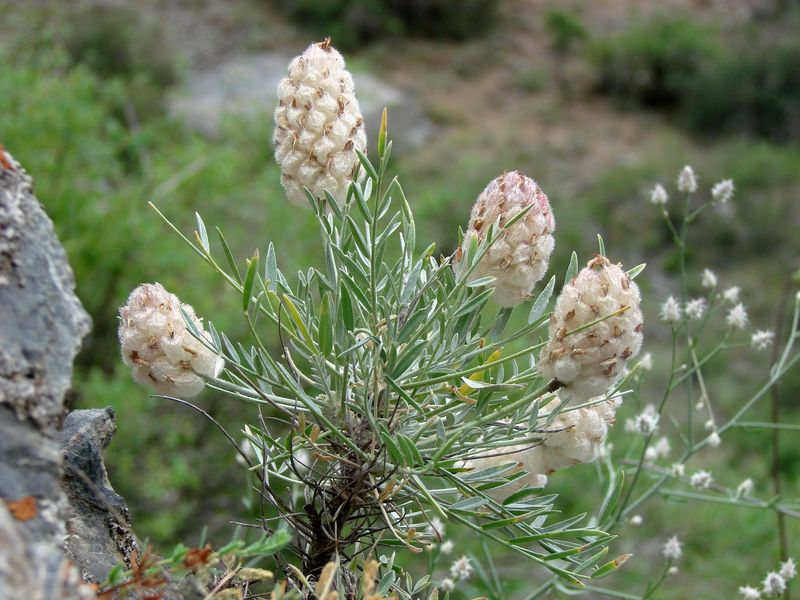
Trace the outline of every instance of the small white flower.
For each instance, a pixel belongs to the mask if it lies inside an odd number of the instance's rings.
[[[688,318],[696,320],[701,319],[706,309],[706,302],[705,298],[696,298],[687,303],[684,310]]]
[[[630,521],[631,525],[638,526],[642,525],[643,521],[643,517],[640,515],[633,515],[630,519]]]
[[[671,566],[670,566],[667,572],[669,575],[673,575],[678,573],[679,570],[677,566],[673,565]]]
[[[703,272],[702,277],[702,285],[704,288],[711,289],[715,288],[718,282],[718,279],[715,273],[709,269],[705,268]]]
[[[757,330],[751,337],[751,346],[758,350],[764,350],[773,343],[774,337],[774,332],[767,330]]]
[[[667,203],[668,199],[668,195],[664,187],[660,184],[656,184],[651,192],[650,200],[652,204],[659,206],[663,206]]]
[[[736,494],[737,498],[742,496],[747,495],[752,491],[753,487],[753,482],[751,478],[747,478],[740,483],[737,487]]]
[[[681,308],[678,302],[673,296],[669,296],[665,302],[661,304],[660,317],[663,321],[670,322],[674,322],[680,320],[681,316]]]
[[[684,476],[685,472],[685,465],[681,463],[673,463],[670,469],[672,477],[680,477]]]
[[[450,540],[448,540],[441,544],[440,549],[441,553],[445,555],[447,555],[451,554],[454,548],[454,543]]]
[[[739,286],[733,286],[726,289],[722,294],[723,299],[732,304],[735,304],[739,302],[740,290]]]
[[[707,441],[708,445],[714,448],[719,447],[721,443],[721,439],[717,431],[712,431],[712,433],[708,436]]]
[[[728,325],[734,328],[741,329],[745,328],[748,322],[748,318],[747,311],[743,304],[739,303],[732,308],[730,310],[726,318],[726,321]]]
[[[779,573],[784,580],[789,580],[794,578],[797,574],[797,570],[795,562],[792,558],[788,558],[785,562],[782,563]]]
[[[663,545],[662,550],[663,556],[668,560],[677,560],[681,558],[682,554],[682,544],[675,535],[673,536]]]
[[[712,481],[712,477],[710,473],[704,470],[700,470],[691,475],[690,480],[691,485],[697,489],[707,489],[710,485]]]
[[[679,175],[677,181],[677,187],[680,192],[689,194],[697,192],[697,178],[691,166],[687,165],[684,166]]]
[[[714,429],[715,428],[714,421],[710,419],[704,423],[704,428],[706,431],[710,431]]]
[[[450,592],[454,590],[456,586],[454,581],[450,578],[446,578],[441,581],[439,588],[445,592]]]
[[[636,432],[645,435],[649,435],[655,432],[658,428],[659,416],[654,406],[652,405],[647,405],[642,412],[633,419],[630,431]],[[626,421],[626,430],[629,430],[629,426]]]
[[[648,371],[652,370],[653,364],[652,358],[652,354],[648,352],[642,356],[639,362],[641,369]]]
[[[466,580],[471,576],[473,569],[469,557],[463,556],[453,563],[450,568],[450,575],[455,580]]]
[[[733,196],[735,189],[735,187],[732,179],[726,179],[728,180],[723,180],[717,183],[712,187],[711,192],[714,202],[721,204],[727,203]]]
[[[671,445],[668,438],[666,436],[662,436],[653,444],[649,446],[645,453],[645,458],[649,461],[653,461],[662,458],[666,458],[671,451]]]
[[[761,594],[759,590],[750,586],[742,586],[738,589],[740,596],[745,600],[758,600],[761,598]]]
[[[786,587],[785,579],[777,572],[769,572],[762,583],[763,593],[767,596],[779,596],[785,591]]]

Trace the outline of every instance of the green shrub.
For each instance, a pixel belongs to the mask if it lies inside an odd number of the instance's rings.
[[[673,107],[678,105],[686,92],[687,88],[708,61],[714,58],[718,51],[717,45],[708,28],[686,18],[667,18],[661,17],[651,21],[637,24],[621,34],[613,37],[597,40],[591,48],[590,55],[598,72],[598,91],[632,100],[647,107]]]
[[[485,31],[494,19],[499,0],[462,0],[456,4],[448,0],[332,0],[321,2],[317,0],[273,0],[274,5],[285,13],[293,20],[319,37],[330,36],[340,49],[354,48],[382,37],[405,34],[440,39],[464,40],[476,36]]]
[[[794,43],[777,47],[749,48],[734,52],[720,60],[707,65],[689,83],[683,109],[688,125],[692,128],[705,133],[744,133],[783,142],[800,139],[800,45]]]

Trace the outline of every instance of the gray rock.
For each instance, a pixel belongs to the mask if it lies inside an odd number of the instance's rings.
[[[33,194],[31,180],[18,163],[0,148],[0,496],[0,598],[27,598],[37,600],[94,598],[94,592],[82,582],[80,574],[64,552],[66,498],[60,487],[61,455],[54,434],[64,412],[64,396],[71,384],[72,362],[89,327],[89,319],[74,292],[74,279],[64,251],[54,233],[52,224]]]
[[[67,533],[66,550],[86,580],[99,583],[104,581],[113,567],[119,563],[129,564],[132,551],[138,548],[131,530],[128,509],[122,497],[114,491],[109,481],[103,461],[103,452],[110,442],[116,428],[114,411],[109,407],[104,409],[76,410],[68,415],[58,436],[64,460],[62,486],[67,495],[68,505],[65,512]]]
[[[63,248],[55,236],[52,223],[33,194],[31,179],[17,162],[5,153],[10,169],[0,164],[0,325],[0,403],[11,407],[19,419],[30,419],[45,430],[54,431],[63,416],[65,392],[70,388],[73,360],[90,325],[90,320],[74,292],[74,277]]]
[[[255,119],[266,119],[271,122],[273,110],[277,103],[277,86],[285,75],[291,57],[276,53],[256,53],[236,56],[208,70],[189,73],[184,84],[170,99],[170,112],[189,126],[211,137],[218,137],[221,120],[226,115],[242,116]],[[409,150],[424,143],[434,132],[433,124],[426,118],[421,106],[411,95],[367,73],[354,73],[355,87],[372,147],[376,142],[381,113],[384,107],[388,108],[391,121],[390,131],[395,151]]]

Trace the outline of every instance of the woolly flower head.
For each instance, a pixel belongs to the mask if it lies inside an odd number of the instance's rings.
[[[768,596],[778,596],[784,593],[786,589],[786,582],[779,572],[769,572],[766,576],[762,583],[762,587],[764,595]]]
[[[651,203],[658,206],[663,206],[667,203],[668,199],[668,195],[664,187],[660,184],[656,184],[651,192],[650,199]]]
[[[600,456],[607,436],[608,426],[614,424],[619,399],[601,401],[588,407],[566,410],[560,413],[547,428],[547,432],[536,432],[544,437],[542,444],[531,448],[522,454],[522,461],[528,473],[550,475],[555,471],[575,464],[592,462]]]
[[[774,339],[774,332],[767,330],[757,330],[751,337],[751,346],[758,350],[764,350],[772,344]]]
[[[506,229],[499,232],[499,237],[486,252],[468,278],[472,281],[487,276],[496,277],[494,298],[503,306],[513,306],[528,299],[534,286],[545,274],[555,242],[552,234],[555,229],[555,221],[546,195],[534,180],[515,170],[500,176],[490,182],[479,196],[472,210],[463,246],[458,254],[459,261],[474,237],[482,241],[493,223],[497,222],[500,228],[523,210],[528,209],[525,215]]]
[[[545,378],[559,380],[564,386],[562,392],[567,398],[586,399],[605,394],[623,374],[628,360],[638,354],[642,344],[643,317],[640,308],[640,293],[638,287],[619,265],[613,264],[604,257],[597,256],[569,282],[562,289],[550,318],[548,343],[541,353],[538,370]],[[587,328],[584,327],[599,319],[605,319]],[[580,328],[585,328],[575,334],[569,333]]]
[[[690,482],[692,486],[698,489],[707,489],[712,482],[712,477],[710,472],[704,470],[700,470],[691,475]]]
[[[222,359],[191,334],[181,313],[181,307],[195,327],[202,335],[206,336],[201,320],[196,317],[193,308],[187,304],[182,304],[176,296],[168,292],[158,283],[141,285],[133,290],[124,306],[120,308],[119,336],[123,361],[132,369],[134,380],[141,384],[152,386],[159,394],[188,398],[197,395],[205,385],[203,377],[217,377],[224,364]]]
[[[726,317],[726,321],[729,326],[736,329],[741,329],[745,328],[748,322],[748,317],[746,308],[741,303],[737,303],[733,308],[731,308]]]
[[[720,204],[724,204],[730,201],[733,196],[735,189],[734,182],[730,179],[719,181],[714,185],[711,190],[713,201]]]
[[[439,586],[442,591],[446,592],[450,592],[454,590],[456,586],[454,581],[450,578],[446,578],[441,581]]]
[[[695,320],[701,319],[706,311],[707,303],[705,298],[696,298],[687,302],[684,311],[688,318]]]
[[[660,319],[667,322],[674,322],[680,320],[682,313],[681,307],[677,300],[672,296],[670,296],[661,304],[660,311]]]
[[[759,590],[750,586],[741,586],[738,590],[741,597],[745,600],[758,600],[761,598],[761,594]]]
[[[550,425],[543,431],[537,430],[536,435],[542,436],[542,442],[534,447],[527,444],[512,446],[499,450],[495,454],[466,461],[464,466],[474,470],[481,470],[516,462],[517,466],[510,471],[526,470],[527,475],[516,479],[510,484],[488,490],[487,493],[496,499],[502,500],[526,486],[535,487],[543,487],[547,482],[548,476],[555,471],[575,464],[592,462],[602,455],[609,425],[615,422],[616,407],[621,402],[617,399],[607,400],[598,398],[596,403],[586,407],[564,411],[558,414]],[[548,414],[543,410],[542,415]]]
[[[683,193],[696,193],[698,185],[696,176],[691,166],[685,165],[679,174],[677,181],[678,190]]]
[[[278,88],[279,103],[274,113],[275,127],[273,138],[276,159],[281,169],[281,181],[289,200],[300,205],[305,203],[305,186],[315,198],[325,198],[324,190],[328,190],[339,204],[343,203],[359,162],[356,150],[366,151],[366,138],[362,115],[354,91],[353,77],[346,69],[344,59],[330,44],[330,39],[311,45],[289,64],[287,76],[282,79]]]
[[[702,277],[702,286],[708,289],[712,289],[716,287],[718,282],[718,279],[715,273],[709,269],[705,268],[703,272]]]
[[[682,554],[682,544],[675,535],[674,537],[669,538],[662,548],[662,553],[667,560],[677,560],[681,558]]]

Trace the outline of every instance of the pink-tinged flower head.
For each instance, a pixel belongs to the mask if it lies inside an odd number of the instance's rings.
[[[643,338],[643,319],[640,307],[640,293],[638,287],[621,267],[598,255],[563,288],[550,319],[548,343],[541,352],[538,370],[545,378],[558,380],[563,386],[562,392],[571,398],[586,399],[604,394],[622,377],[628,361],[639,353]]]
[[[305,204],[305,186],[315,198],[324,198],[324,190],[328,190],[339,204],[343,203],[359,163],[356,150],[366,151],[366,136],[361,112],[354,91],[353,77],[346,69],[344,59],[327,41],[310,45],[305,52],[291,61],[287,76],[281,80],[278,90],[279,104],[274,113],[275,127],[273,138],[276,160],[282,170],[281,181],[289,200],[299,204]]]
[[[168,292],[158,283],[141,285],[134,289],[125,305],[120,308],[119,336],[123,361],[131,368],[134,380],[141,384],[151,386],[160,394],[186,398],[194,396],[202,390],[205,384],[203,377],[216,377],[224,366],[224,360],[191,333],[181,312],[181,307],[199,333],[208,339],[201,322],[190,305],[181,303],[175,295]]]
[[[554,245],[555,220],[546,195],[534,180],[516,171],[500,176],[490,182],[478,198],[471,212],[469,224],[464,241],[466,246],[474,235],[480,240],[484,240],[491,225],[496,222],[500,228],[499,237],[486,252],[468,278],[472,281],[487,276],[496,277],[494,298],[503,306],[512,306],[529,299],[534,286],[545,274]],[[507,223],[522,211],[528,209],[524,216],[506,228],[502,229]]]

